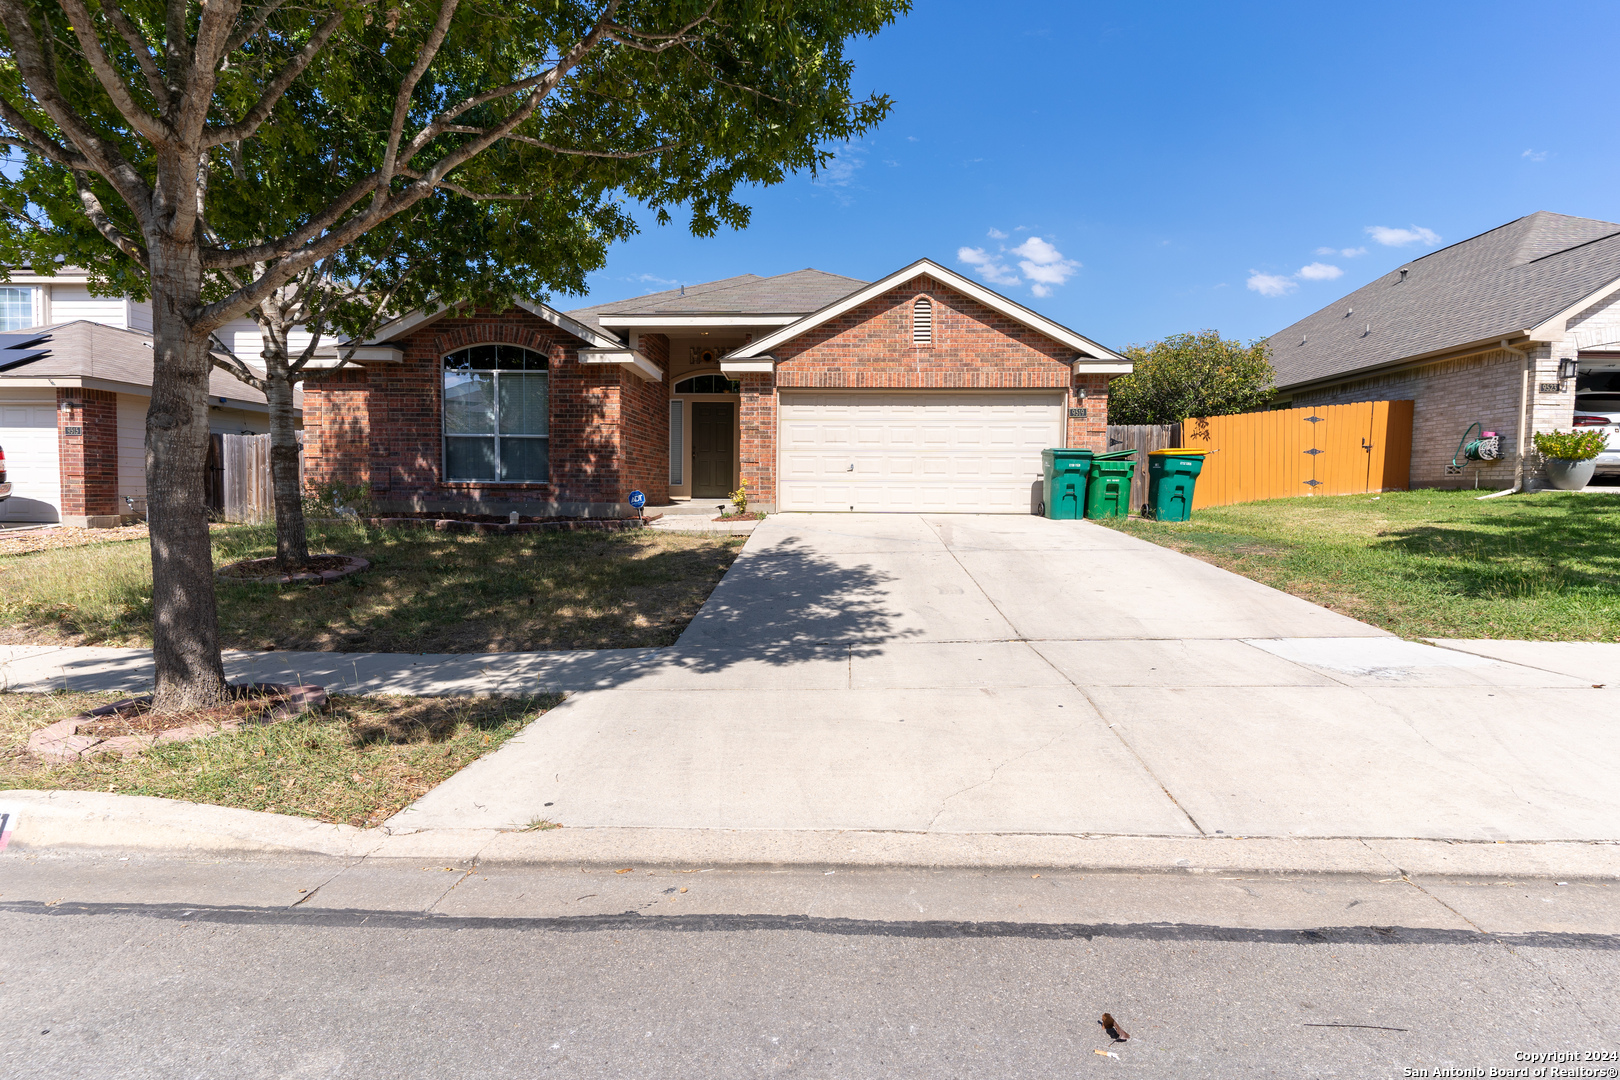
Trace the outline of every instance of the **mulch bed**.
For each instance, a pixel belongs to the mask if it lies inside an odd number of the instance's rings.
[[[766,515],[762,512],[746,512],[721,515],[712,519],[713,521],[720,522],[747,521],[764,519]]]
[[[326,706],[327,696],[322,686],[258,683],[231,687],[232,701],[214,708],[164,714],[151,711],[152,695],[125,699],[58,722],[30,734],[28,751],[44,758],[88,758],[112,753],[128,758],[156,744],[181,741],[241,730],[244,726],[265,724]]]
[[[369,561],[360,557],[329,554],[310,556],[301,571],[289,573],[280,570],[274,557],[238,561],[219,567],[215,576],[234,582],[289,584],[318,584],[337,580],[370,568]]]

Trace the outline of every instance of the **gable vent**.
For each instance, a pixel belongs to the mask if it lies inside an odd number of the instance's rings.
[[[913,310],[913,345],[919,345],[932,344],[933,315],[931,298],[924,296],[916,299]]]

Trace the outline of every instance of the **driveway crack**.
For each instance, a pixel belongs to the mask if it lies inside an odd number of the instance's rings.
[[[941,802],[939,808],[925,827],[925,831],[931,830],[935,822],[944,812],[948,803],[959,796],[993,782],[1002,769],[1025,758],[1043,751],[1070,732],[1072,725],[1062,729],[1041,745],[1022,752],[993,767],[988,777],[980,781],[962,788],[945,797]]]

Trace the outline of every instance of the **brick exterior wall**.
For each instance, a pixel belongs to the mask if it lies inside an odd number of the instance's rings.
[[[59,388],[57,392],[57,417],[61,495],[60,509],[63,522],[83,526],[91,523],[86,519],[119,515],[123,509],[118,501],[118,451],[117,396],[114,392],[77,388]],[[81,434],[68,434],[70,427]]]
[[[1085,418],[1068,418],[1068,445],[1106,451],[1108,375],[1073,375],[1074,349],[1040,334],[940,282],[926,277],[915,279],[852,310],[777,349],[776,374],[741,374],[741,467],[753,501],[770,506],[776,502],[776,442],[778,390],[800,388],[865,389],[1062,389],[1069,408],[1084,408]],[[933,327],[931,344],[913,344],[912,304],[922,294],[932,299]]]
[[[305,387],[306,479],[312,486],[331,481],[368,484],[373,503],[381,510],[433,510],[610,513],[638,487],[655,503],[667,500],[667,382],[645,382],[619,365],[580,364],[578,351],[585,343],[523,309],[442,318],[394,342],[404,353],[401,364],[370,363],[363,370],[338,372]],[[517,344],[548,356],[550,481],[542,483],[449,482],[442,477],[442,357],[465,346],[491,343]],[[642,338],[642,353],[667,368],[667,343],[651,334]]]

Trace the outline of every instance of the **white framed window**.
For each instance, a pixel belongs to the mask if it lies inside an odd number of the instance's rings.
[[[933,340],[933,308],[931,299],[926,296],[918,296],[914,302],[913,309],[913,345],[931,345]]]
[[[548,360],[543,354],[517,346],[488,344],[468,347],[449,354],[443,360],[443,412],[444,476],[450,481],[543,482],[549,481],[549,409]]]
[[[28,287],[8,286],[0,286],[0,331],[10,331],[23,329],[36,325],[34,306],[34,289]]]

